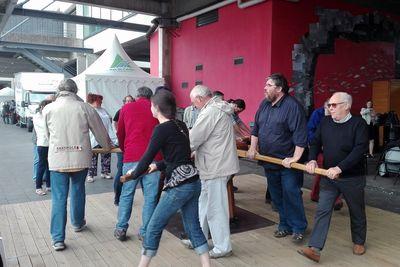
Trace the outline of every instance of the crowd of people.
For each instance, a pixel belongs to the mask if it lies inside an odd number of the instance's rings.
[[[41,195],[51,190],[52,198],[51,221],[51,233],[53,248],[57,251],[65,249],[65,232],[67,213],[67,199],[70,190],[71,224],[76,233],[86,228],[85,207],[85,182],[93,182],[97,173],[98,155],[91,152],[94,147],[109,151],[113,147],[119,146],[117,169],[114,182],[114,204],[119,207],[114,232],[115,239],[126,241],[136,187],[140,184],[143,192],[142,221],[137,238],[142,242],[142,255],[139,266],[148,266],[158,250],[162,233],[171,217],[180,211],[187,238],[181,241],[187,248],[191,248],[199,255],[202,266],[210,266],[210,259],[230,256],[233,252],[230,236],[227,183],[230,177],[240,171],[236,147],[248,148],[247,157],[253,159],[259,154],[283,159],[282,166],[265,162],[260,162],[265,172],[271,199],[279,215],[279,224],[273,236],[280,239],[289,236],[294,243],[303,243],[308,224],[305,214],[302,194],[303,172],[291,168],[291,164],[298,162],[305,163],[308,174],[313,174],[318,166],[327,169],[327,176],[316,176],[313,200],[318,202],[314,223],[308,246],[298,251],[302,255],[318,263],[325,243],[333,210],[345,199],[350,212],[351,230],[354,255],[365,254],[366,224],[364,195],[365,179],[363,161],[372,137],[367,133],[374,115],[371,104],[361,112],[363,118],[351,115],[352,96],[343,92],[336,92],[328,99],[323,107],[315,111],[308,122],[302,105],[289,94],[288,82],[282,74],[276,73],[267,77],[264,92],[265,96],[254,117],[254,125],[251,130],[238,116],[246,107],[244,99],[232,99],[225,102],[223,93],[211,90],[203,85],[196,85],[188,96],[192,104],[184,110],[183,121],[176,119],[177,107],[173,93],[165,87],[153,92],[149,87],[138,88],[135,96],[128,95],[123,100],[123,105],[113,118],[101,107],[103,96],[89,93],[86,104],[76,95],[78,88],[73,80],[67,79],[61,83],[54,101],[48,100],[42,102],[34,121],[36,135],[35,150],[38,156],[38,166],[35,170],[36,192]],[[111,179],[110,154],[104,153],[101,160],[103,178]],[[207,239],[210,233],[213,246],[210,250]],[[42,181],[46,179],[46,188],[42,189]]]
[[[1,103],[1,114],[2,120],[4,124],[14,124],[16,120],[15,103],[14,99],[9,101],[6,101]]]

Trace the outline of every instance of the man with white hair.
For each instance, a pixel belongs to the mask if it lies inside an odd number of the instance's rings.
[[[358,255],[364,254],[366,250],[364,245],[366,238],[366,220],[364,194],[364,188],[366,184],[364,165],[364,155],[368,150],[368,129],[364,120],[360,117],[353,117],[350,112],[352,102],[352,98],[349,94],[342,92],[336,92],[330,99],[327,105],[330,111],[331,117],[324,117],[316,132],[313,140],[310,145],[309,161],[306,166],[309,173],[313,174],[318,165],[316,160],[319,153],[322,151],[324,159],[323,167],[327,170],[327,177],[322,177],[320,184],[320,196],[314,221],[314,225],[308,247],[297,251],[302,255],[316,262],[320,261],[320,252],[324,247],[328,232],[335,201],[341,193],[345,199],[349,209],[350,215],[352,240],[354,244],[353,249],[353,254]]]
[[[235,137],[231,117],[233,113],[233,108],[226,102],[215,96],[213,98],[210,89],[202,85],[197,85],[192,90],[190,94],[190,98],[193,105],[201,111],[193,127],[190,131],[190,137],[191,149],[196,152],[195,157],[195,164],[198,169],[202,185],[201,194],[199,198],[199,216],[200,222],[204,235],[207,237],[210,230],[214,247],[210,252],[210,258],[216,258],[230,256],[232,252],[230,237],[227,183],[229,177],[239,171],[239,164],[236,149]]]

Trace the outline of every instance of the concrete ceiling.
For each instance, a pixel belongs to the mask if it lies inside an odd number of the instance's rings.
[[[14,53],[8,53],[0,52],[0,77],[14,77],[14,74],[20,72],[30,72],[41,71],[37,66],[28,61],[22,57],[19,56]]]

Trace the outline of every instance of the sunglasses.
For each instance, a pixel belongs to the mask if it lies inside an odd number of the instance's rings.
[[[329,108],[333,107],[331,108],[336,108],[337,106],[337,105],[345,103],[346,102],[340,102],[336,103],[328,103],[327,106]]]

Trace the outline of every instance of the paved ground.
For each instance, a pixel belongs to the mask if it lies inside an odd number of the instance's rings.
[[[17,203],[51,198],[48,196],[37,196],[34,192],[34,185],[32,178],[33,146],[31,140],[31,133],[28,133],[26,129],[21,129],[13,125],[8,125],[0,124],[0,204]],[[366,196],[366,200],[368,205],[390,211],[400,213],[400,183],[393,185],[393,178],[386,178],[378,177],[375,181],[374,178],[376,159],[369,162],[369,175],[367,179]],[[95,194],[113,191],[112,180],[107,180],[99,178],[92,184],[87,184],[86,189],[88,194]],[[263,175],[263,170],[256,163],[245,160],[241,160],[241,174],[253,173]],[[312,178],[306,175],[304,186],[310,188]],[[115,174],[116,158],[117,157],[113,156],[112,163],[112,174]]]
[[[33,169],[33,145],[31,139],[32,133],[27,132],[26,128],[22,129],[13,125],[5,125],[1,123],[0,126],[0,204],[17,203],[37,200],[50,199],[50,195],[42,196],[35,195],[35,186],[32,179]],[[113,180],[109,180],[98,178],[91,184],[87,184],[86,189],[87,194],[94,194],[114,191],[113,190]],[[117,160],[114,154],[112,161],[112,173],[115,174],[116,170],[116,164]]]

